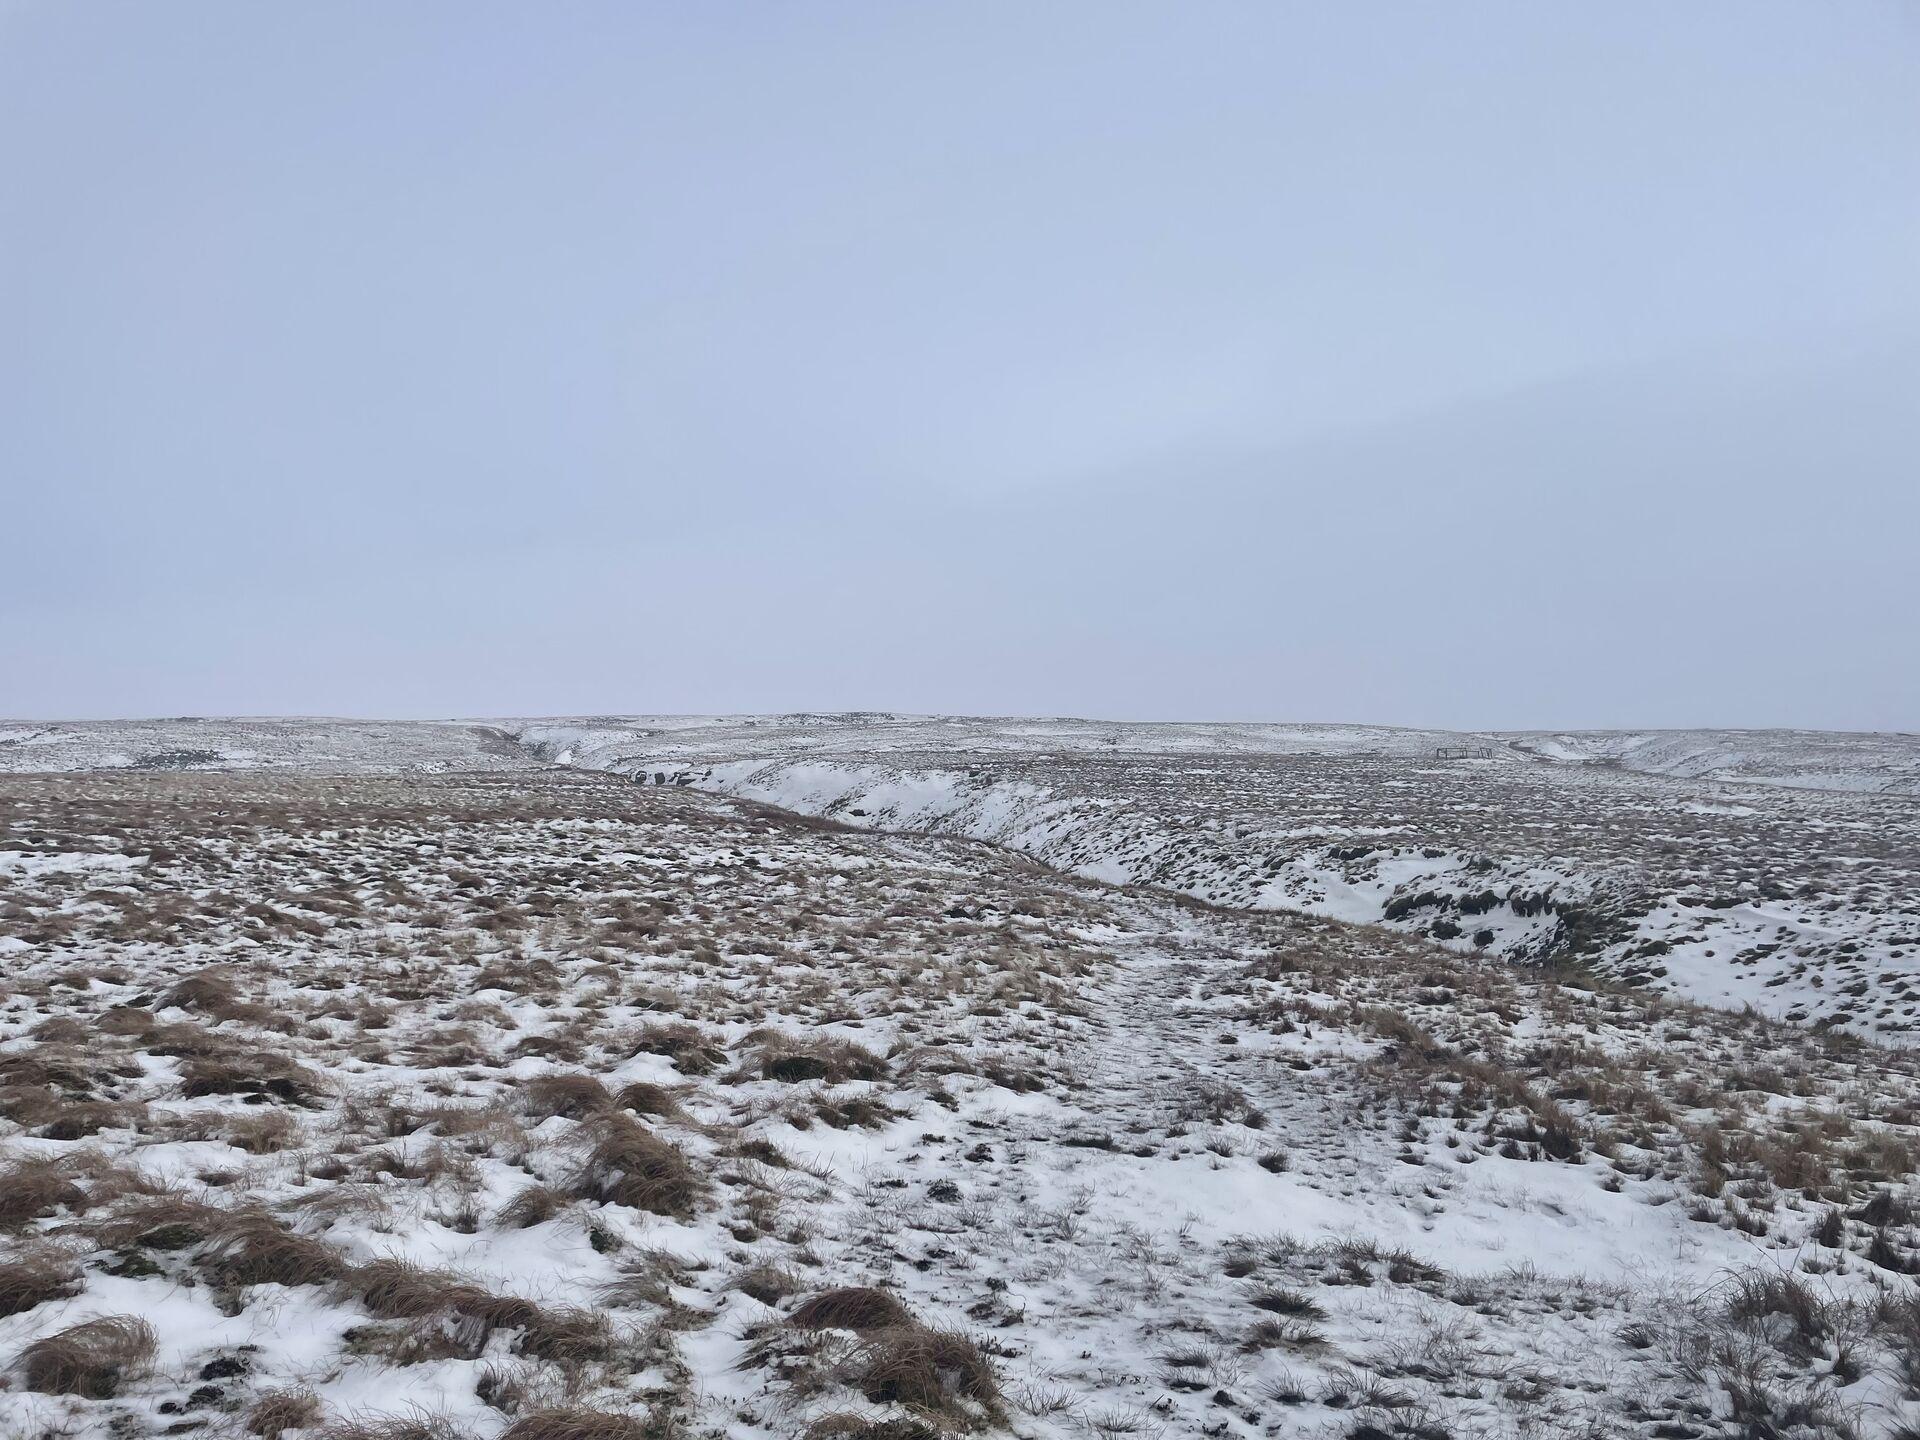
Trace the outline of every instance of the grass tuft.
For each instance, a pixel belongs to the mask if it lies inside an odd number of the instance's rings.
[[[581,1198],[626,1206],[674,1218],[691,1217],[707,1189],[692,1168],[685,1154],[677,1147],[625,1115],[616,1113],[596,1117],[591,1123],[592,1149],[575,1176],[574,1191]]]
[[[800,1305],[787,1320],[789,1324],[800,1329],[835,1329],[861,1333],[911,1325],[912,1318],[903,1303],[886,1291],[871,1287],[847,1287],[821,1292]]]
[[[152,1326],[139,1317],[123,1315],[102,1318],[75,1325],[33,1342],[20,1354],[19,1363],[27,1389],[41,1394],[72,1395],[90,1399],[112,1399],[126,1381],[144,1371],[151,1363],[157,1346]]]

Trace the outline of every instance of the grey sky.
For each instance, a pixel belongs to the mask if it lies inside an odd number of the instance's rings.
[[[306,712],[408,714],[859,708],[1524,726],[1733,724],[1920,729],[1920,8],[1909,4],[1310,5],[1230,4],[132,4],[0,2],[0,716]]]

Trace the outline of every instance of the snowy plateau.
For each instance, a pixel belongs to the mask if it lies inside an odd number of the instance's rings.
[[[1920,1427],[1920,737],[1761,731],[1467,733],[1340,725],[1168,725],[867,715],[365,721],[314,719],[0,723],[0,1436],[337,1440],[647,1440],[651,1437],[1257,1437],[1915,1437]]]

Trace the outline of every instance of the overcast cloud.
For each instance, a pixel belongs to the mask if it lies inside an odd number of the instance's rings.
[[[960,4],[0,3],[0,715],[23,718],[195,713],[471,714],[863,708],[1530,727],[1725,724],[1920,729],[1920,9],[1908,4]]]

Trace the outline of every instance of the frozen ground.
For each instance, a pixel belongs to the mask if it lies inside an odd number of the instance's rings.
[[[489,726],[323,718],[209,719],[187,718],[100,722],[0,722],[0,773],[129,770],[287,769],[340,774],[404,773],[519,768],[534,762]]]
[[[1920,737],[1721,732],[1499,736],[1347,726],[1103,726],[1080,722],[951,721],[887,717],[787,717],[756,721],[499,722],[529,748],[554,761],[716,789],[859,825],[965,835],[1021,850],[1061,867],[1118,882],[1145,881],[1231,907],[1281,908],[1421,932],[1456,949],[1530,961],[1576,961],[1603,974],[1714,1004],[1899,1038],[1920,1020]]]
[[[1718,731],[1475,734],[1348,725],[1153,725],[868,715],[606,718],[425,723],[266,719],[0,725],[0,770],[253,769],[366,773],[502,770],[558,764],[722,791],[864,827],[949,834],[990,841],[1089,877],[1156,885],[1231,907],[1280,908],[1421,933],[1457,951],[1528,962],[1575,962],[1600,974],[1708,1003],[1901,1040],[1920,1020],[1920,736]]]
[[[1920,796],[1920,735],[1721,730],[1546,732],[1466,732],[1336,724],[1141,724],[1062,719],[1007,719],[862,713],[833,715],[596,717],[552,720],[412,722],[282,718],[0,723],[0,772],[120,768],[287,768],[359,773],[504,767],[516,757],[498,743],[507,732],[538,737],[583,756],[709,759],[763,756],[912,756],[962,753],[1105,754],[1431,758],[1438,750],[1485,748],[1496,761],[1527,758],[1685,779]]]
[[[355,1440],[637,1440],[678,1435],[913,1440],[958,1431],[1087,1437],[1902,1436],[1920,1422],[1920,1237],[1912,1228],[1920,1077],[1912,1052],[1514,966],[1407,934],[1283,911],[1227,911],[1146,887],[1117,888],[964,839],[848,831],[697,791],[552,768],[382,776],[156,769],[0,777],[0,1116],[0,1435],[254,1435]]]

